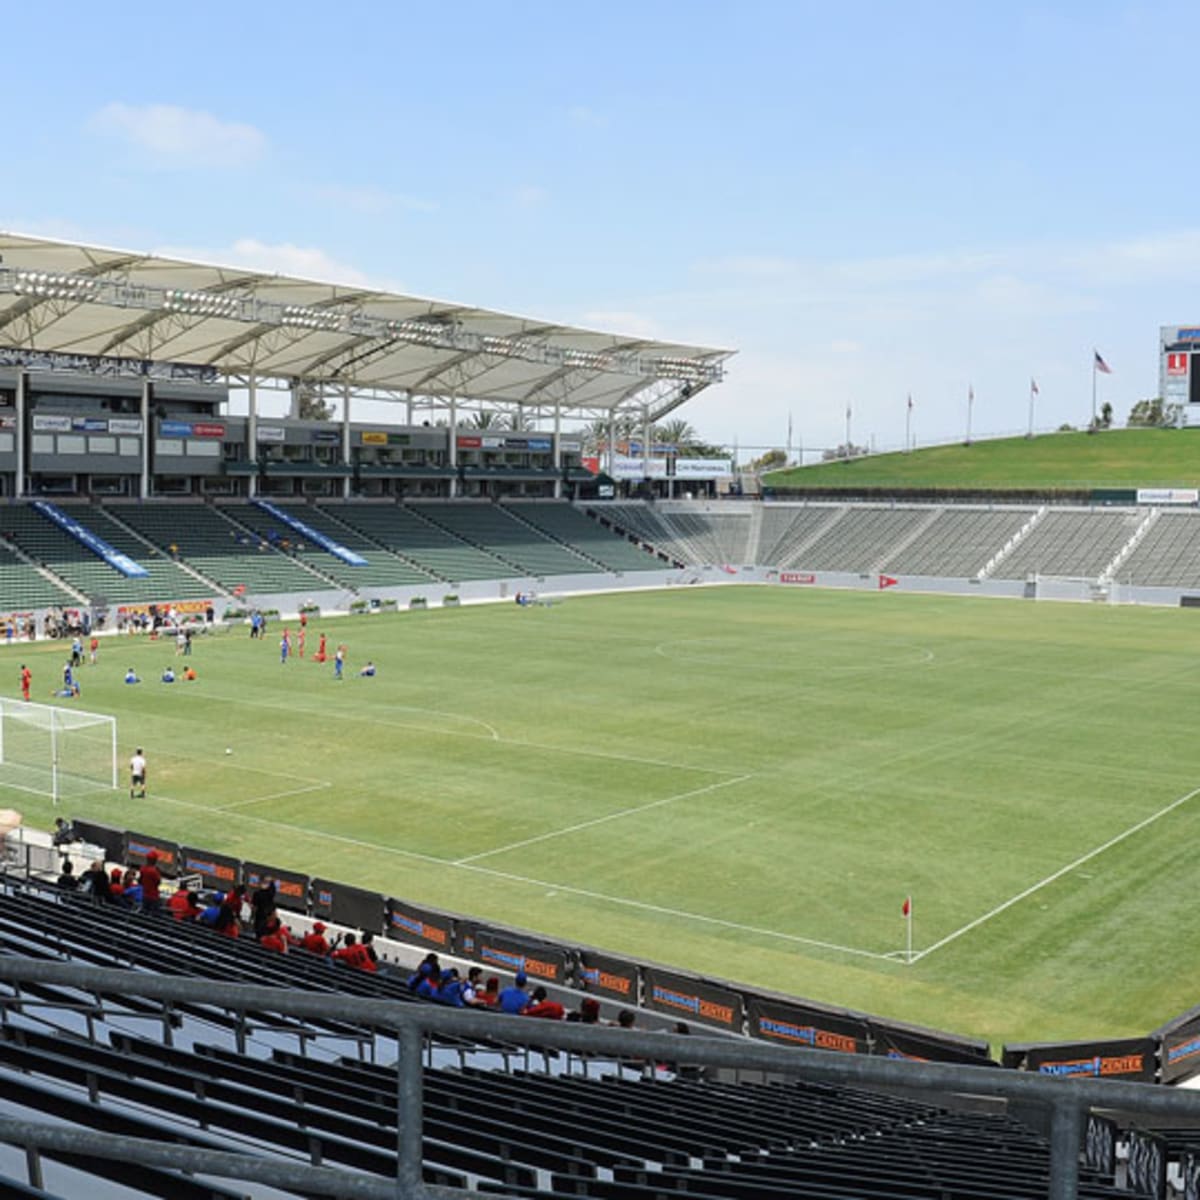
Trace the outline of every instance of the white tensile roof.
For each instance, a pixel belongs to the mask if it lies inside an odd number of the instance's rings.
[[[385,291],[0,232],[0,347],[37,352],[206,366],[231,379],[282,379],[387,393],[457,397],[482,403],[602,411],[627,403],[665,410],[721,379],[731,351],[625,336]]]

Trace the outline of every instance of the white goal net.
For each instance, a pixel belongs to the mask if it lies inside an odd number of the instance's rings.
[[[11,789],[49,796],[57,803],[117,787],[117,734],[115,717],[80,710],[0,698],[0,792]]]

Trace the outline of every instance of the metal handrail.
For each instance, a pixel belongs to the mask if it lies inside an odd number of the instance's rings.
[[[0,1117],[0,1140],[23,1146],[71,1151],[230,1178],[241,1178],[352,1200],[461,1200],[461,1189],[427,1185],[422,1180],[422,1045],[426,1033],[490,1040],[501,1034],[511,1042],[616,1058],[684,1058],[689,1064],[766,1073],[846,1085],[997,1097],[1043,1105],[1051,1115],[1050,1200],[1076,1200],[1084,1114],[1094,1108],[1157,1118],[1200,1119],[1200,1093],[1151,1084],[1044,1076],[988,1067],[886,1059],[695,1036],[672,1042],[675,1036],[569,1023],[557,1023],[398,1001],[301,992],[194,978],[157,977],[131,971],[0,957],[0,981],[56,984],[108,995],[137,996],[171,1003],[219,993],[223,1005],[235,1011],[266,1010],[297,1017],[328,1018],[394,1031],[397,1041],[397,1175],[391,1180],[243,1154],[206,1150]]]

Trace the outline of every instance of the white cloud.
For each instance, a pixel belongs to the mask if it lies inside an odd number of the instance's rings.
[[[124,142],[158,166],[180,168],[230,168],[248,165],[263,157],[268,141],[261,131],[249,124],[225,121],[205,111],[165,104],[133,105],[113,101],[91,115],[87,126],[97,133]]]
[[[435,203],[409,194],[392,192],[372,186],[350,186],[335,184],[317,188],[317,194],[329,203],[366,215],[380,215],[397,209],[415,212],[436,212],[438,207]]]
[[[370,289],[401,290],[398,285],[370,277],[360,269],[336,259],[320,248],[300,246],[290,243],[265,243],[253,238],[241,238],[226,247],[206,248],[170,246],[158,247],[155,252],[165,257],[200,261],[314,280]]]

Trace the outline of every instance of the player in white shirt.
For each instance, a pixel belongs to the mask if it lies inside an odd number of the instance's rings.
[[[146,798],[146,776],[147,764],[141,747],[137,747],[135,752],[130,761],[130,799],[135,798],[135,790],[139,798]]]

